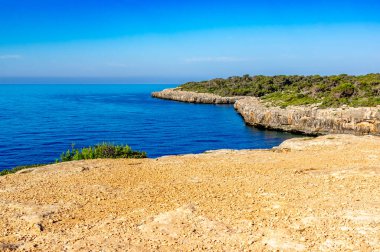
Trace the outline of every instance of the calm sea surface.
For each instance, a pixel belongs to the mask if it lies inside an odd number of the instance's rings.
[[[233,149],[262,148],[270,148],[279,144],[283,141],[294,136],[290,134],[270,131],[262,131],[245,125],[243,120],[234,110],[233,106],[227,105],[213,105],[191,104],[155,99],[151,98],[150,93],[174,86],[170,85],[0,85],[0,170],[20,165],[52,162],[64,151],[70,148],[73,142],[77,148],[104,142],[110,142],[120,144],[129,144],[133,149],[146,151],[149,157],[155,157],[172,154],[199,153],[207,150],[228,148]]]

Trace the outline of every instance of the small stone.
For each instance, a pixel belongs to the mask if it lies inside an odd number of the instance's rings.
[[[42,224],[38,223],[36,224],[33,225],[33,226],[36,230],[40,232],[44,231],[44,226],[43,228]]]

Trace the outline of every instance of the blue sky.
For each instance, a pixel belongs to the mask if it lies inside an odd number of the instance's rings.
[[[368,0],[356,1],[297,1],[293,0],[283,1],[218,1],[196,0],[190,1],[86,0],[80,1],[64,0],[0,0],[0,83],[11,82],[44,82],[70,82],[161,83],[181,83],[187,81],[246,74],[337,74],[341,73],[362,74],[380,71],[380,2]]]

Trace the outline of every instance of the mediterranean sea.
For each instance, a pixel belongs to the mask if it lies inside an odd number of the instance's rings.
[[[255,149],[270,148],[278,145],[285,140],[296,136],[289,133],[261,130],[246,126],[242,118],[234,110],[233,105],[212,105],[183,103],[172,101],[155,99],[150,96],[151,92],[173,87],[177,85],[0,85],[0,170],[22,165],[46,163],[54,162],[60,155],[74,144],[76,148],[84,147],[104,142],[130,145],[133,149],[147,152],[148,156],[154,158],[160,156],[193,153],[201,153],[207,150],[224,149]]]

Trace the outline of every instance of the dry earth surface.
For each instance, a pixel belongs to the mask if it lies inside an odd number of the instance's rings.
[[[329,135],[313,139],[309,138],[288,140],[279,147],[271,150],[247,150],[241,151],[223,150],[197,155],[173,156],[141,160],[96,160],[65,163],[27,170],[0,178],[0,251],[197,251],[201,250],[224,251],[352,251],[380,251],[380,138],[372,136]]]

